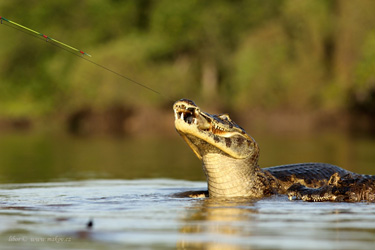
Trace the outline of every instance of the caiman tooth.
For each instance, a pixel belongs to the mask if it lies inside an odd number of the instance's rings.
[[[181,118],[183,121],[184,118],[184,114],[185,113],[181,112],[180,120]]]

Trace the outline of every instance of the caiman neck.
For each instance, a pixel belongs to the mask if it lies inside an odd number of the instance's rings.
[[[255,198],[263,197],[266,187],[269,186],[263,172],[252,160],[247,158],[243,159],[236,159],[220,153],[208,153],[203,156],[203,168],[206,175],[208,185],[209,197],[233,197],[243,196]]]

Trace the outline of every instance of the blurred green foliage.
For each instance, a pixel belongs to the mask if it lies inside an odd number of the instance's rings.
[[[371,94],[375,89],[375,2],[370,0],[347,1],[331,0],[300,1],[296,0],[265,1],[225,0],[210,1],[134,0],[121,1],[115,0],[50,1],[44,0],[12,1],[0,1],[1,15],[92,54],[92,60],[111,69],[159,91],[173,99],[190,98],[206,105],[219,103],[232,109],[243,110],[251,108],[300,110],[345,111],[354,103],[375,103]],[[101,110],[114,104],[141,106],[170,104],[168,100],[127,81],[94,65],[53,47],[4,25],[0,27],[0,116],[37,118],[58,114],[67,114],[86,106]]]

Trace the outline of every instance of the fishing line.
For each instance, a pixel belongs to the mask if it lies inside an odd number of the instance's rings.
[[[170,98],[169,98],[160,92],[139,82],[128,77],[109,68],[85,57],[85,55],[91,57],[91,55],[59,41],[55,39],[33,30],[14,22],[10,20],[0,16],[1,24],[19,31],[23,33],[31,36],[40,40],[44,40],[49,44],[59,48],[88,62],[118,76],[139,86],[143,88],[153,92],[169,100],[174,101]],[[6,23],[8,23],[15,25],[13,26]]]

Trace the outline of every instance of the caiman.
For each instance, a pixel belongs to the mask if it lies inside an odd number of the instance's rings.
[[[250,136],[227,115],[215,115],[204,112],[191,100],[182,99],[174,103],[173,107],[175,116],[175,128],[196,155],[203,163],[203,168],[208,184],[208,192],[191,194],[195,197],[204,196],[215,197],[246,197],[257,199],[273,195],[288,195],[289,199],[301,199],[305,201],[340,201],[355,202],[364,201],[375,202],[375,175],[363,175],[351,172],[334,165],[323,163],[301,163],[264,168],[260,168],[258,164],[259,152],[259,147],[255,140]]]

